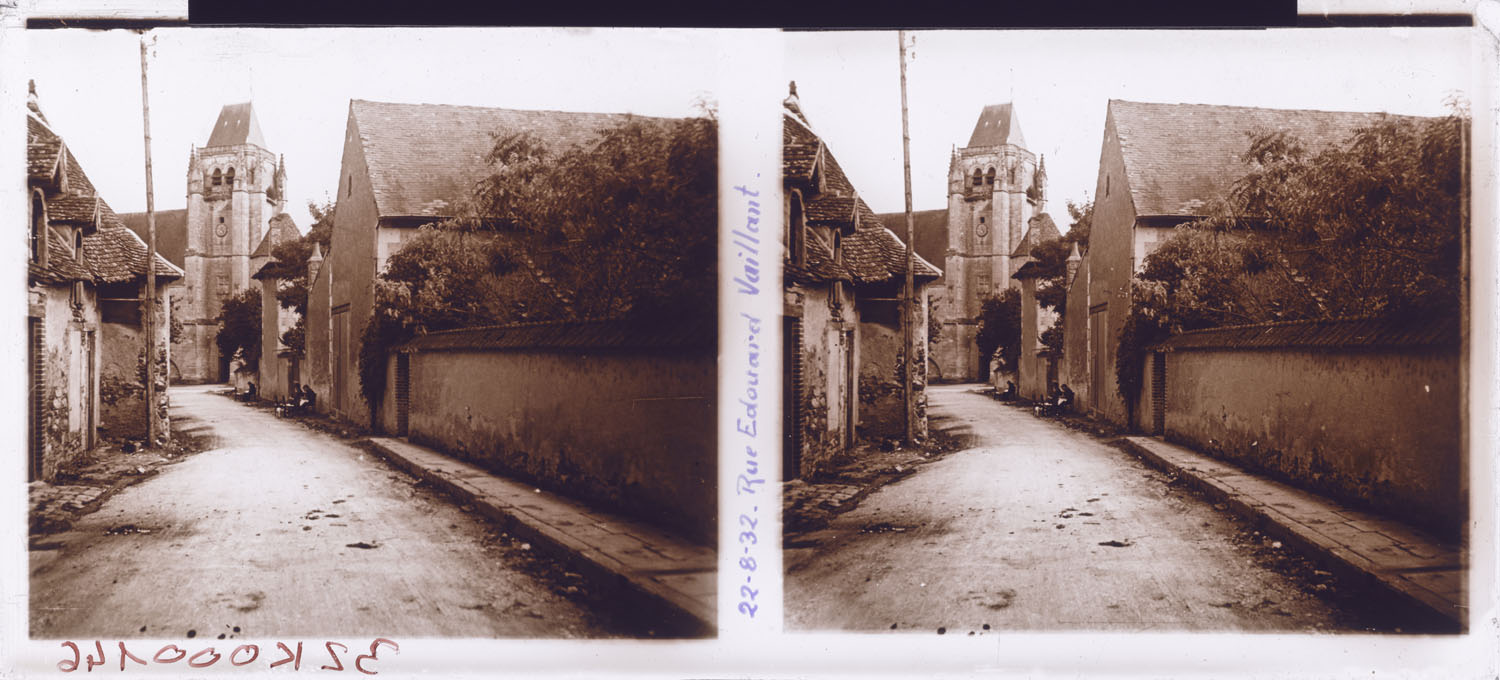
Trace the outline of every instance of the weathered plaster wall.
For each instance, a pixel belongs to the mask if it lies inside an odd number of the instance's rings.
[[[71,300],[71,286],[47,287],[32,287],[33,308],[41,313],[45,339],[42,355],[44,377],[41,419],[45,451],[42,460],[40,479],[51,480],[61,468],[83,456],[95,442],[97,418],[90,424],[89,412],[98,413],[98,311],[96,295],[92,286],[85,286],[81,306],[75,308]],[[94,345],[90,347],[86,341],[88,331],[96,332]],[[93,377],[88,376],[87,368],[91,363],[96,368]]]
[[[347,124],[331,249],[323,266],[332,267],[331,306],[334,311],[348,305],[348,331],[346,351],[340,356],[335,352],[329,355],[330,375],[337,372],[342,379],[343,395],[338,399],[331,383],[326,399],[331,411],[339,417],[367,426],[371,424],[371,414],[360,388],[358,361],[360,338],[373,310],[374,279],[376,275],[376,240],[379,218],[358,127],[351,108]]]
[[[846,289],[837,299],[839,305],[836,311],[831,304],[836,292],[831,284],[814,287],[795,286],[794,291],[801,298],[803,382],[800,476],[807,477],[827,470],[836,458],[845,452],[852,435],[847,428],[848,421],[858,422],[857,405],[849,403],[847,371],[851,361],[858,371],[859,361],[858,320],[851,293]],[[846,345],[840,335],[847,331],[854,331],[853,341]],[[856,410],[852,418],[848,415],[851,408]]]
[[[139,323],[122,323],[106,322],[101,324],[101,373],[100,378],[101,432],[102,436],[141,439],[147,437],[146,408],[146,345],[143,329]],[[163,436],[170,431],[167,370],[170,338],[170,307],[167,303],[167,286],[159,284],[156,302],[156,408],[152,411],[158,434]],[[144,282],[137,289],[144,289]]]
[[[1134,233],[1136,215],[1112,114],[1107,117],[1095,194],[1096,198],[1089,247],[1089,334],[1091,347],[1089,373],[1091,378],[1089,408],[1097,415],[1123,425],[1127,419],[1126,406],[1115,386],[1115,366],[1120,333],[1129,309],[1129,285],[1134,272],[1136,239]]]
[[[1075,409],[1085,412],[1091,410],[1094,404],[1093,391],[1090,369],[1092,357],[1089,341],[1090,335],[1089,299],[1090,277],[1089,257],[1085,256],[1069,286],[1064,317],[1064,355],[1061,362],[1060,377],[1075,392]]]
[[[1454,352],[1416,351],[1309,352],[1303,351],[1223,351],[1180,351],[1167,354],[1166,436],[1219,456],[1271,473],[1313,490],[1357,502],[1456,534],[1466,519],[1468,488],[1461,448],[1462,419],[1458,356]]]
[[[319,397],[315,403],[315,410],[321,413],[328,413],[330,409],[329,401],[333,395],[330,356],[331,341],[330,332],[330,297],[329,277],[332,273],[325,260],[324,266],[319,270],[309,291],[308,318],[306,323],[305,358],[300,371],[303,382],[309,384]]]
[[[707,543],[715,536],[717,499],[715,429],[716,359],[711,352],[613,350],[584,353],[523,350],[519,351],[460,351],[419,353],[411,356],[410,439],[507,474],[678,528]],[[386,401],[394,403],[394,379],[390,380]]]

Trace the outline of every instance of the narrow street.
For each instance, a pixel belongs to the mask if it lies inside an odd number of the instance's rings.
[[[552,563],[530,552],[530,546],[501,539],[497,532],[350,443],[229,398],[218,385],[172,388],[173,420],[194,435],[211,437],[210,449],[163,468],[157,476],[117,493],[65,532],[50,537],[49,549],[31,551],[31,635],[40,638],[281,638],[318,636],[593,637],[613,635]]]
[[[789,630],[913,630],[959,634],[992,630],[1329,631],[1353,627],[1348,616],[1299,587],[1295,579],[1266,566],[1243,537],[1244,527],[1201,499],[1168,484],[1166,476],[1094,438],[981,394],[979,385],[947,385],[928,388],[933,427],[947,430],[966,440],[965,448],[875,492],[823,529],[788,545],[786,595]]]

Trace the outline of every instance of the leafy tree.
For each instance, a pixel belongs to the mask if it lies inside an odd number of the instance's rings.
[[[988,298],[982,304],[976,341],[982,361],[988,361],[998,353],[1001,364],[1008,370],[1014,370],[1018,364],[1021,342],[1021,315],[1020,294],[1013,288],[1006,288],[999,295]]]
[[[487,157],[488,169],[471,194],[458,201],[457,217],[426,226],[391,257],[376,283],[376,312],[362,339],[360,365],[363,394],[374,407],[384,390],[385,356],[389,348],[423,332],[528,321],[600,319],[666,320],[683,317],[713,317],[717,293],[717,124],[710,110],[704,117],[668,121],[631,118],[600,132],[594,144],[557,150],[530,133],[498,135]]]
[[[1078,245],[1080,253],[1087,250],[1091,228],[1094,205],[1092,201],[1077,203],[1068,200],[1066,206],[1072,221],[1068,231],[1059,238],[1044,242],[1032,248],[1030,255],[1042,269],[1037,291],[1037,302],[1044,307],[1062,312],[1066,306],[1066,261],[1074,244]]]
[[[226,357],[237,358],[248,364],[254,364],[260,358],[261,348],[261,296],[259,288],[251,286],[235,296],[225,300],[217,319],[219,326],[216,343],[221,355]]]
[[[299,238],[276,245],[272,251],[272,259],[265,268],[266,273],[275,276],[279,282],[276,294],[279,305],[284,309],[295,311],[299,315],[296,324],[281,335],[281,343],[299,352],[303,350],[305,342],[305,319],[307,311],[308,294],[313,282],[307,279],[307,261],[314,249],[314,244],[319,245],[324,256],[328,256],[331,243],[335,204],[330,200],[320,204],[308,202],[308,209],[314,220],[309,232]]]
[[[1432,119],[1386,118],[1356,132],[1341,144],[1313,154],[1302,140],[1281,132],[1255,136],[1242,158],[1250,169],[1208,217],[1182,226],[1145,260],[1131,287],[1132,306],[1123,331],[1116,368],[1116,385],[1132,411],[1139,392],[1146,347],[1177,332],[1235,324],[1364,316],[1428,318],[1457,316],[1460,304],[1463,225],[1462,140],[1469,122],[1466,113],[1456,107],[1453,115]]]

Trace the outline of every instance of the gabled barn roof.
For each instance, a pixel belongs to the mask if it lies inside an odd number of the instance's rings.
[[[557,151],[570,146],[592,144],[602,130],[628,120],[663,120],[625,114],[525,110],[430,104],[412,104],[351,100],[350,117],[358,129],[379,216],[450,217],[456,202],[466,195],[486,171],[484,157],[493,148],[497,135],[529,131]]]
[[[1110,100],[1107,114],[1114,124],[1137,216],[1196,216],[1205,214],[1213,200],[1226,194],[1233,183],[1250,170],[1241,159],[1255,135],[1276,131],[1290,132],[1313,151],[1343,142],[1354,132],[1384,119],[1388,114],[1261,108],[1195,104],[1164,104]]]

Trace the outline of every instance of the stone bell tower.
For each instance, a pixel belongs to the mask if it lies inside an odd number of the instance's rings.
[[[1042,191],[1037,188],[1037,157],[1027,149],[1012,102],[987,106],[982,111],[967,145],[951,154],[948,181],[948,247],[944,272],[945,296],[938,310],[943,322],[942,334],[933,356],[946,380],[986,380],[984,361],[979,357],[975,339],[983,301],[1018,283],[1010,278],[1014,271],[1010,257],[1024,235],[1028,221],[1037,209]]]
[[[187,239],[184,258],[185,286],[177,311],[183,320],[184,335],[172,350],[184,382],[214,382],[228,380],[229,357],[220,357],[215,341],[218,328],[216,319],[225,300],[238,294],[250,285],[250,255],[259,244],[271,218],[283,211],[285,203],[285,165],[268,149],[250,102],[223,106],[205,146],[191,149],[187,175]]]

